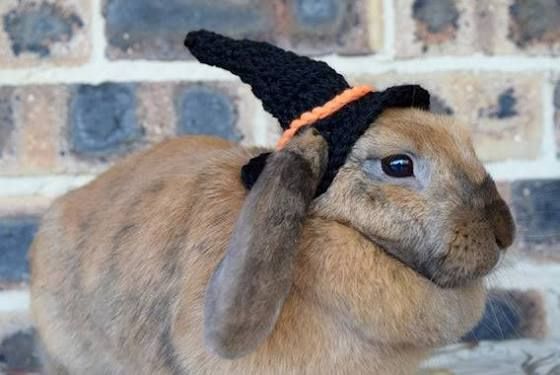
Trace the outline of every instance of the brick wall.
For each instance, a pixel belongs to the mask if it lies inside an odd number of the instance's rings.
[[[31,338],[33,333],[27,314],[28,302],[26,253],[40,216],[54,197],[83,184],[128,153],[175,135],[208,133],[248,144],[271,145],[278,136],[277,126],[244,85],[228,73],[195,63],[181,45],[186,31],[203,27],[236,36],[263,40],[326,60],[354,82],[369,82],[380,88],[400,82],[419,82],[435,94],[432,110],[456,116],[472,127],[477,150],[511,204],[520,227],[513,258],[491,280],[496,289],[491,295],[483,323],[464,339],[510,340],[521,337],[560,337],[560,256],[560,3],[547,0],[503,0],[481,1],[455,0],[223,0],[1,0],[0,5],[0,373],[3,368],[32,370],[38,366]]]

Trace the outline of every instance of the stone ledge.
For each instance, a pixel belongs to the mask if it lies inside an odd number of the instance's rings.
[[[435,352],[431,358],[423,365],[417,375],[448,375],[471,374],[498,375],[556,374],[560,365],[559,339],[551,340],[543,340],[525,339],[500,342],[483,342],[476,345],[462,344],[451,345]]]

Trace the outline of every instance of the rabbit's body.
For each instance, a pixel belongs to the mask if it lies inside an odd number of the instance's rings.
[[[48,360],[47,369],[52,373],[93,374],[410,374],[431,349],[457,339],[478,321],[484,305],[485,293],[481,278],[453,288],[441,288],[394,257],[349,223],[331,218],[321,208],[320,198],[312,205],[297,246],[292,285],[272,332],[255,351],[234,360],[222,358],[206,350],[204,335],[205,294],[211,277],[224,255],[247,194],[239,179],[240,168],[257,153],[220,140],[204,137],[188,137],[169,141],[120,163],[91,183],[57,200],[45,216],[32,250],[32,310]],[[392,127],[392,116],[399,120],[399,111],[384,116],[379,127]],[[428,121],[430,114],[420,114],[419,121]]]

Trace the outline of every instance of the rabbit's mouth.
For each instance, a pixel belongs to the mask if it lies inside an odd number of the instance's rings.
[[[454,288],[461,287],[486,276],[495,269],[503,253],[499,249],[495,248],[483,249],[478,248],[476,249],[468,249],[459,252],[451,250],[441,256],[431,260],[425,266],[425,273],[431,276],[438,286],[445,288]]]
[[[419,257],[414,255],[416,251],[410,249],[406,249],[391,242],[386,239],[378,237],[369,239],[374,243],[388,255],[430,282],[442,287],[445,287],[440,284],[438,274],[437,272],[433,272],[434,268],[428,266],[428,261],[422,261]]]
[[[404,249],[383,239],[376,238],[373,242],[382,249],[389,255],[427,280],[439,287],[447,289],[464,287],[488,275],[495,267],[499,262],[501,252],[497,249],[467,249],[463,252],[459,253],[451,247],[450,249],[438,255],[420,258],[418,249]],[[438,252],[437,251],[427,251],[423,253],[433,254]]]

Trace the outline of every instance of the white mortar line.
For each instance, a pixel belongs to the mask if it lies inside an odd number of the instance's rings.
[[[543,82],[542,91],[542,102],[543,130],[542,137],[543,135],[541,150],[543,160],[551,161],[553,162],[557,160],[556,153],[557,153],[556,146],[557,148],[554,127],[555,127],[554,120],[554,84],[548,76]]]
[[[255,111],[253,118],[252,129],[254,136],[254,142],[256,146],[262,146],[266,147],[267,143],[270,143],[267,135],[269,130],[267,125],[268,121],[266,113],[263,108]]]
[[[92,0],[90,4],[92,17],[91,22],[91,33],[92,53],[91,60],[93,65],[102,65],[102,63],[106,61],[105,54],[106,45],[105,34],[105,25],[104,18],[102,15],[102,0]]]
[[[560,178],[560,161],[556,160],[549,160],[540,159],[536,160],[524,161],[517,160],[513,160],[490,163],[486,163],[486,167],[489,173],[498,181],[510,181],[520,179],[535,179]]]
[[[0,196],[4,197],[27,196],[33,196],[56,197],[70,190],[83,185],[92,180],[96,176],[90,175],[84,175],[74,176],[61,175],[57,176],[31,176],[9,177],[0,177]]]
[[[219,80],[238,80],[235,76],[223,70],[192,61],[176,61],[170,62],[135,60],[107,61],[97,54],[104,52],[96,49],[96,60],[80,67],[68,67],[44,66],[27,69],[4,69],[0,71],[0,85],[60,84],[79,83],[97,83],[105,81],[159,81],[192,80],[210,81]],[[433,57],[395,61],[387,60],[387,56],[383,55],[344,57],[331,55],[319,59],[327,62],[343,74],[357,75],[362,74],[381,74],[391,72],[407,74],[418,73],[441,73],[449,71],[488,72],[540,72],[553,71],[560,72],[560,58],[542,57],[524,57],[520,56],[504,57],[473,56],[469,57]],[[98,23],[96,27],[101,27]]]
[[[95,84],[107,81],[123,82],[150,81],[178,81],[182,80],[195,81],[211,81],[216,80],[227,81],[238,80],[235,76],[223,70],[194,62],[159,62],[137,61],[133,62],[121,61],[115,62],[97,61],[81,67],[54,67],[50,68],[40,67],[25,70],[9,69],[0,70],[0,85],[64,84],[85,83]]]
[[[489,277],[489,286],[494,287],[516,289],[548,289],[560,292],[560,263],[554,262],[541,263],[524,257],[520,257],[517,259],[512,260],[510,265],[499,268],[496,272]]]
[[[395,27],[396,19],[394,9],[394,4],[393,0],[383,0],[383,20],[384,34],[383,38],[384,48],[384,53],[391,61],[395,55]]]
[[[343,57],[336,55],[332,55],[320,59],[327,62],[337,70],[346,74],[380,74],[390,72],[403,73],[435,73],[451,71],[464,71],[471,72],[486,71],[509,72],[532,71],[560,71],[560,58],[544,57],[504,56],[494,56],[474,55],[466,57],[445,56],[437,57],[429,57],[399,60],[394,61],[374,60],[366,56]]]
[[[0,291],[0,313],[19,311],[28,311],[30,303],[30,298],[28,290],[10,290],[8,291]]]

